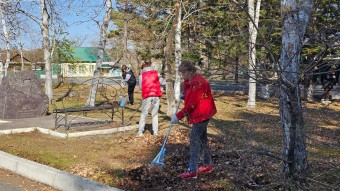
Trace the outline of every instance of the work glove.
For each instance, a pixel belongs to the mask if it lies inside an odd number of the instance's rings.
[[[172,119],[171,120],[172,125],[173,124],[177,124],[179,121],[176,115],[173,115]]]
[[[121,85],[124,89],[127,85],[126,81],[121,81]]]

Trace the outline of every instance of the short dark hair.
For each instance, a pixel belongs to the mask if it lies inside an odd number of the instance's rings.
[[[143,68],[151,66],[151,61],[146,61],[142,63],[141,69],[143,69]]]
[[[191,72],[195,73],[197,70],[196,66],[195,68],[195,63],[191,61],[182,61],[180,66],[179,67],[179,71],[182,72],[188,71]]]

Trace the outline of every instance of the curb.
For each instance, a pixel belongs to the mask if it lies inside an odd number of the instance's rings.
[[[107,186],[72,174],[68,173],[64,171],[58,170],[51,167],[34,162],[0,151],[0,167],[21,175],[33,180],[43,183],[57,189],[68,191],[120,191],[121,189],[116,188]]]
[[[88,136],[98,135],[109,134],[120,132],[128,131],[130,130],[137,129],[138,127],[138,125],[130,125],[132,126],[127,126],[111,129],[96,130],[80,132],[70,133],[62,133],[58,132],[48,129],[37,127],[22,128],[16,129],[1,130],[0,132],[0,136],[2,135],[18,133],[25,133],[32,132],[36,130],[37,130],[41,133],[49,135],[60,138],[66,138]]]

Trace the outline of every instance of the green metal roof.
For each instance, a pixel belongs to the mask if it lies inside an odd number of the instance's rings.
[[[97,61],[97,57],[98,49],[97,47],[74,47],[73,50],[73,54],[72,52],[73,57],[79,61],[84,62],[95,62]],[[110,59],[105,51],[104,50],[103,62],[109,62],[110,60]]]

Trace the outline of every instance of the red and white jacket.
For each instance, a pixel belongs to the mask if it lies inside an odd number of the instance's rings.
[[[183,85],[184,95],[184,108],[175,115],[180,120],[186,117],[190,124],[195,124],[209,119],[217,113],[217,110],[213,98],[211,90],[209,83],[205,80],[203,76],[199,74],[195,74],[193,78],[189,80],[185,80]]]
[[[162,95],[162,93],[159,80],[158,73],[154,70],[148,67],[144,68],[142,73],[139,78],[140,87],[142,91],[142,98],[144,99],[150,97],[161,97]]]

